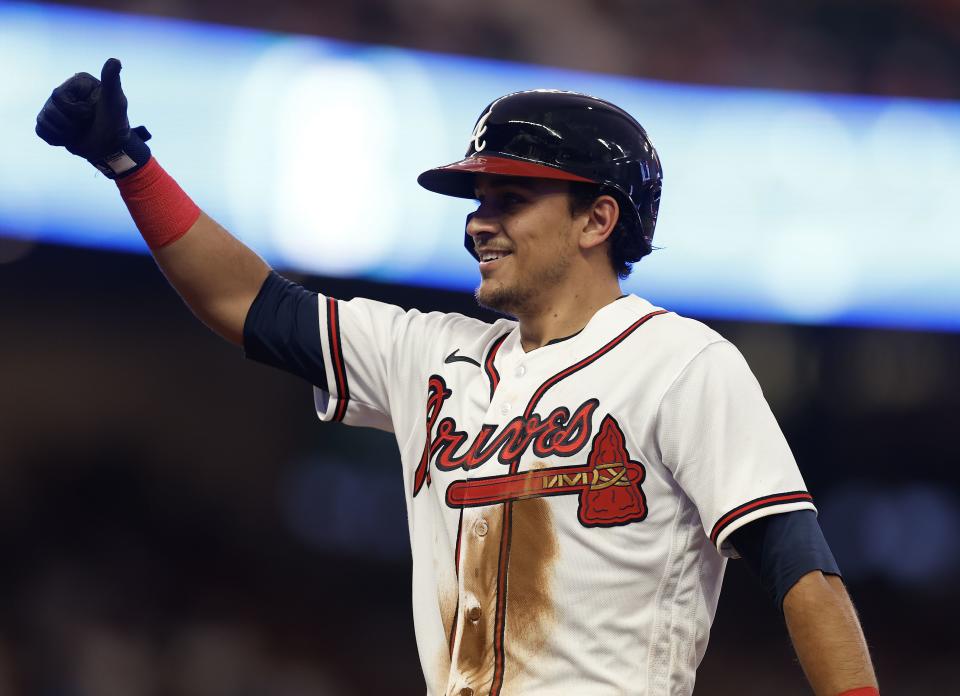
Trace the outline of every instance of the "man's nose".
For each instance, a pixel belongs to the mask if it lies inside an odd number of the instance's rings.
[[[496,227],[494,218],[490,215],[484,214],[481,209],[467,215],[466,222],[466,233],[475,240],[479,237],[492,235],[496,233]]]

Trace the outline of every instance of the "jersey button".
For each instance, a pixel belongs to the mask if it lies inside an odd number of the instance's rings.
[[[481,519],[476,523],[475,529],[477,536],[481,537],[485,536],[488,532],[488,524],[485,520]]]
[[[467,618],[472,622],[476,622],[480,619],[482,612],[480,606],[474,606],[469,609],[467,613]]]
[[[526,367],[524,365],[520,365],[516,368],[515,373],[516,377],[522,377],[525,375],[526,371]]]
[[[502,415],[508,415],[511,410],[511,405],[508,403],[504,403],[501,407],[500,411]]]

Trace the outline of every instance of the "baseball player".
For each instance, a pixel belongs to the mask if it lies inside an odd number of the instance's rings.
[[[98,78],[77,73],[55,89],[38,116],[36,130],[42,139],[87,159],[117,184],[135,222],[167,278],[201,320],[252,358],[302,376],[312,384],[319,419],[390,430],[400,446],[412,553],[415,632],[428,695],[690,695],[716,608],[727,557],[744,557],[782,611],[802,666],[817,695],[878,696],[877,684],[860,627],[816,518],[813,501],[755,378],[737,349],[711,328],[620,290],[619,282],[651,248],[661,192],[662,167],[646,132],[628,113],[603,100],[571,92],[536,90],[505,95],[485,108],[470,135],[465,159],[420,174],[419,183],[431,191],[478,201],[466,224],[464,243],[479,265],[478,302],[506,315],[491,324],[456,314],[426,313],[363,299],[344,301],[314,293],[282,278],[196,206],[151,155],[144,127],[130,129],[117,59],[109,59]]]

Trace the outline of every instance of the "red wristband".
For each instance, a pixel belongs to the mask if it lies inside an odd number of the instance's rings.
[[[879,692],[877,688],[867,686],[869,687],[861,687],[846,691],[837,696],[879,696]]]
[[[136,173],[116,180],[121,195],[134,221],[148,246],[154,250],[170,244],[184,235],[200,216],[200,209],[170,176],[163,169],[153,157]]]

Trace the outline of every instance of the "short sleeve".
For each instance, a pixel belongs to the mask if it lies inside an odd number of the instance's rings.
[[[318,305],[321,347],[327,388],[314,387],[314,398],[318,416],[325,421],[339,421],[351,425],[373,427],[396,433],[399,418],[421,422],[428,368],[443,361],[442,349],[450,341],[470,342],[490,331],[492,325],[458,314],[409,310],[393,305],[363,298],[343,301],[320,295]]]
[[[733,531],[753,520],[772,514],[802,509],[815,509],[791,451],[763,395],[759,385],[740,352],[729,342],[721,339],[708,344],[688,362],[665,393],[658,412],[657,437],[663,463],[698,509],[704,530],[723,555],[735,556],[736,552],[727,540]]]

